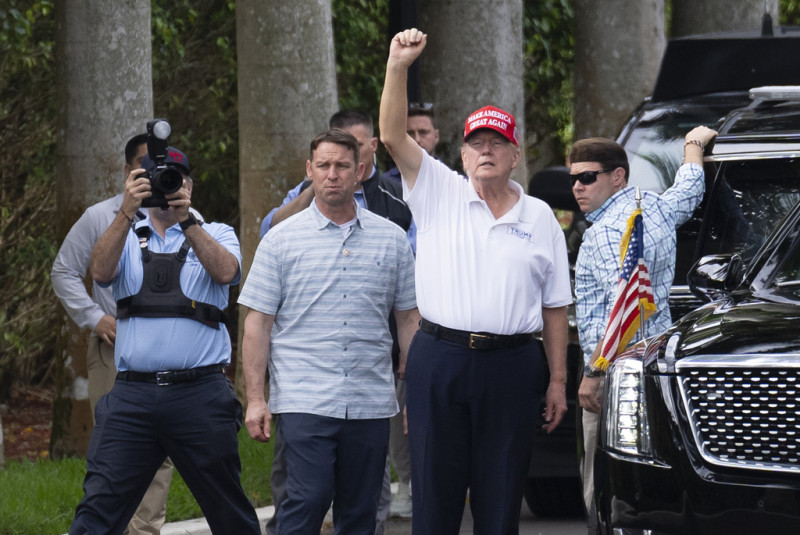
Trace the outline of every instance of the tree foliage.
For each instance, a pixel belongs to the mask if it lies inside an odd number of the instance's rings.
[[[572,104],[573,98],[572,79],[574,46],[573,29],[573,0],[544,0],[535,2],[524,2],[524,66],[526,125],[529,147],[540,143],[549,142],[553,153],[559,156],[565,154],[565,148],[572,140]],[[541,151],[529,149],[529,159],[536,159]]]
[[[386,57],[388,53],[387,39],[389,6],[389,0],[332,0],[334,36],[337,68],[337,85],[340,109],[359,109],[371,114],[377,122],[379,102],[385,74]]]
[[[6,0],[5,7],[0,8],[0,143],[4,147],[0,154],[0,285],[0,401],[9,394],[11,381],[18,379],[29,381],[43,376],[56,339],[54,298],[49,281],[49,269],[55,254],[55,230],[52,225],[55,197],[51,184],[54,179],[56,106],[55,101],[54,31],[53,0]]]
[[[5,0],[0,11],[0,176],[0,399],[13,378],[27,382],[44,378],[55,347],[58,311],[48,276],[57,248],[56,231],[51,224],[56,208],[52,185],[56,179],[56,113],[55,0]],[[208,219],[227,222],[238,228],[238,148],[235,7],[234,0],[152,0],[154,114],[168,118],[174,127],[171,143],[188,152],[197,186],[192,202]],[[548,151],[558,162],[571,139],[573,35],[573,0],[524,1],[526,119],[529,147],[550,146]],[[389,0],[332,0],[339,98],[341,108],[360,108],[377,117],[386,59]],[[797,24],[800,20],[800,0],[781,0],[781,24]],[[536,160],[542,150],[528,150],[529,157]]]
[[[207,220],[222,221],[236,226],[238,219],[238,135],[235,18],[235,2],[226,0],[212,0],[201,2],[186,0],[173,1],[152,0],[153,53],[153,91],[155,116],[168,118],[172,126],[171,144],[185,151],[192,166],[192,176],[197,186],[193,194],[193,204]]]
[[[780,25],[787,25],[796,26],[800,25],[800,0],[780,0]]]

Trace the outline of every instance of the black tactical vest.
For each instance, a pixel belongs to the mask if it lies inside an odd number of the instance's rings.
[[[143,268],[143,280],[141,288],[137,294],[118,300],[116,319],[122,319],[132,317],[176,317],[193,319],[215,329],[219,329],[219,325],[226,322],[226,317],[223,311],[214,305],[198,302],[185,296],[180,285],[180,273],[184,265],[190,246],[186,239],[176,253],[152,253],[147,246],[151,231],[150,227],[144,226],[135,230],[139,239]]]

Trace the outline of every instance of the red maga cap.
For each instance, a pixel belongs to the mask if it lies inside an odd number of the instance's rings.
[[[465,123],[465,127],[463,139],[465,142],[470,135],[477,130],[482,129],[491,129],[499,133],[515,145],[518,146],[518,133],[513,115],[493,106],[486,106],[469,115]]]

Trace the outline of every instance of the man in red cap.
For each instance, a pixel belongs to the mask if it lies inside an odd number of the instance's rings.
[[[490,105],[470,114],[465,123],[462,162],[468,181],[429,155],[406,133],[407,69],[425,48],[426,35],[414,29],[398,33],[391,43],[380,113],[381,138],[402,173],[404,198],[418,226],[416,280],[418,306],[423,320],[409,351],[406,373],[408,426],[412,472],[413,526],[414,533],[458,534],[468,488],[475,533],[518,534],[519,510],[529,461],[532,436],[541,398],[545,394],[544,430],[550,432],[558,426],[566,410],[565,389],[566,379],[567,305],[572,301],[565,241],[561,229],[547,204],[529,196],[509,177],[520,161],[519,140],[513,115]],[[550,384],[544,387],[544,355],[533,334],[541,332],[550,370]]]

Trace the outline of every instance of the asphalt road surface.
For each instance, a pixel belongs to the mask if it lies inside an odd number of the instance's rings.
[[[536,518],[529,510],[523,503],[521,511],[519,535],[583,535],[587,533],[585,522],[582,518],[571,518],[549,519]],[[161,535],[210,535],[211,533],[207,523],[204,518],[166,524],[161,531]],[[411,535],[411,521],[403,519],[390,519],[385,526],[385,535]],[[465,512],[460,532],[461,534],[473,534],[472,519],[467,506]],[[273,515],[273,508],[269,506],[257,510],[263,531],[266,520]],[[328,520],[320,535],[333,535],[333,530]]]
[[[521,511],[519,535],[583,535],[587,533],[586,524],[584,518],[536,518],[523,503]],[[390,519],[386,525],[384,535],[411,535],[411,519]],[[462,534],[473,534],[472,519],[467,505],[460,532]],[[328,531],[323,531],[323,535],[332,534],[332,530]]]

